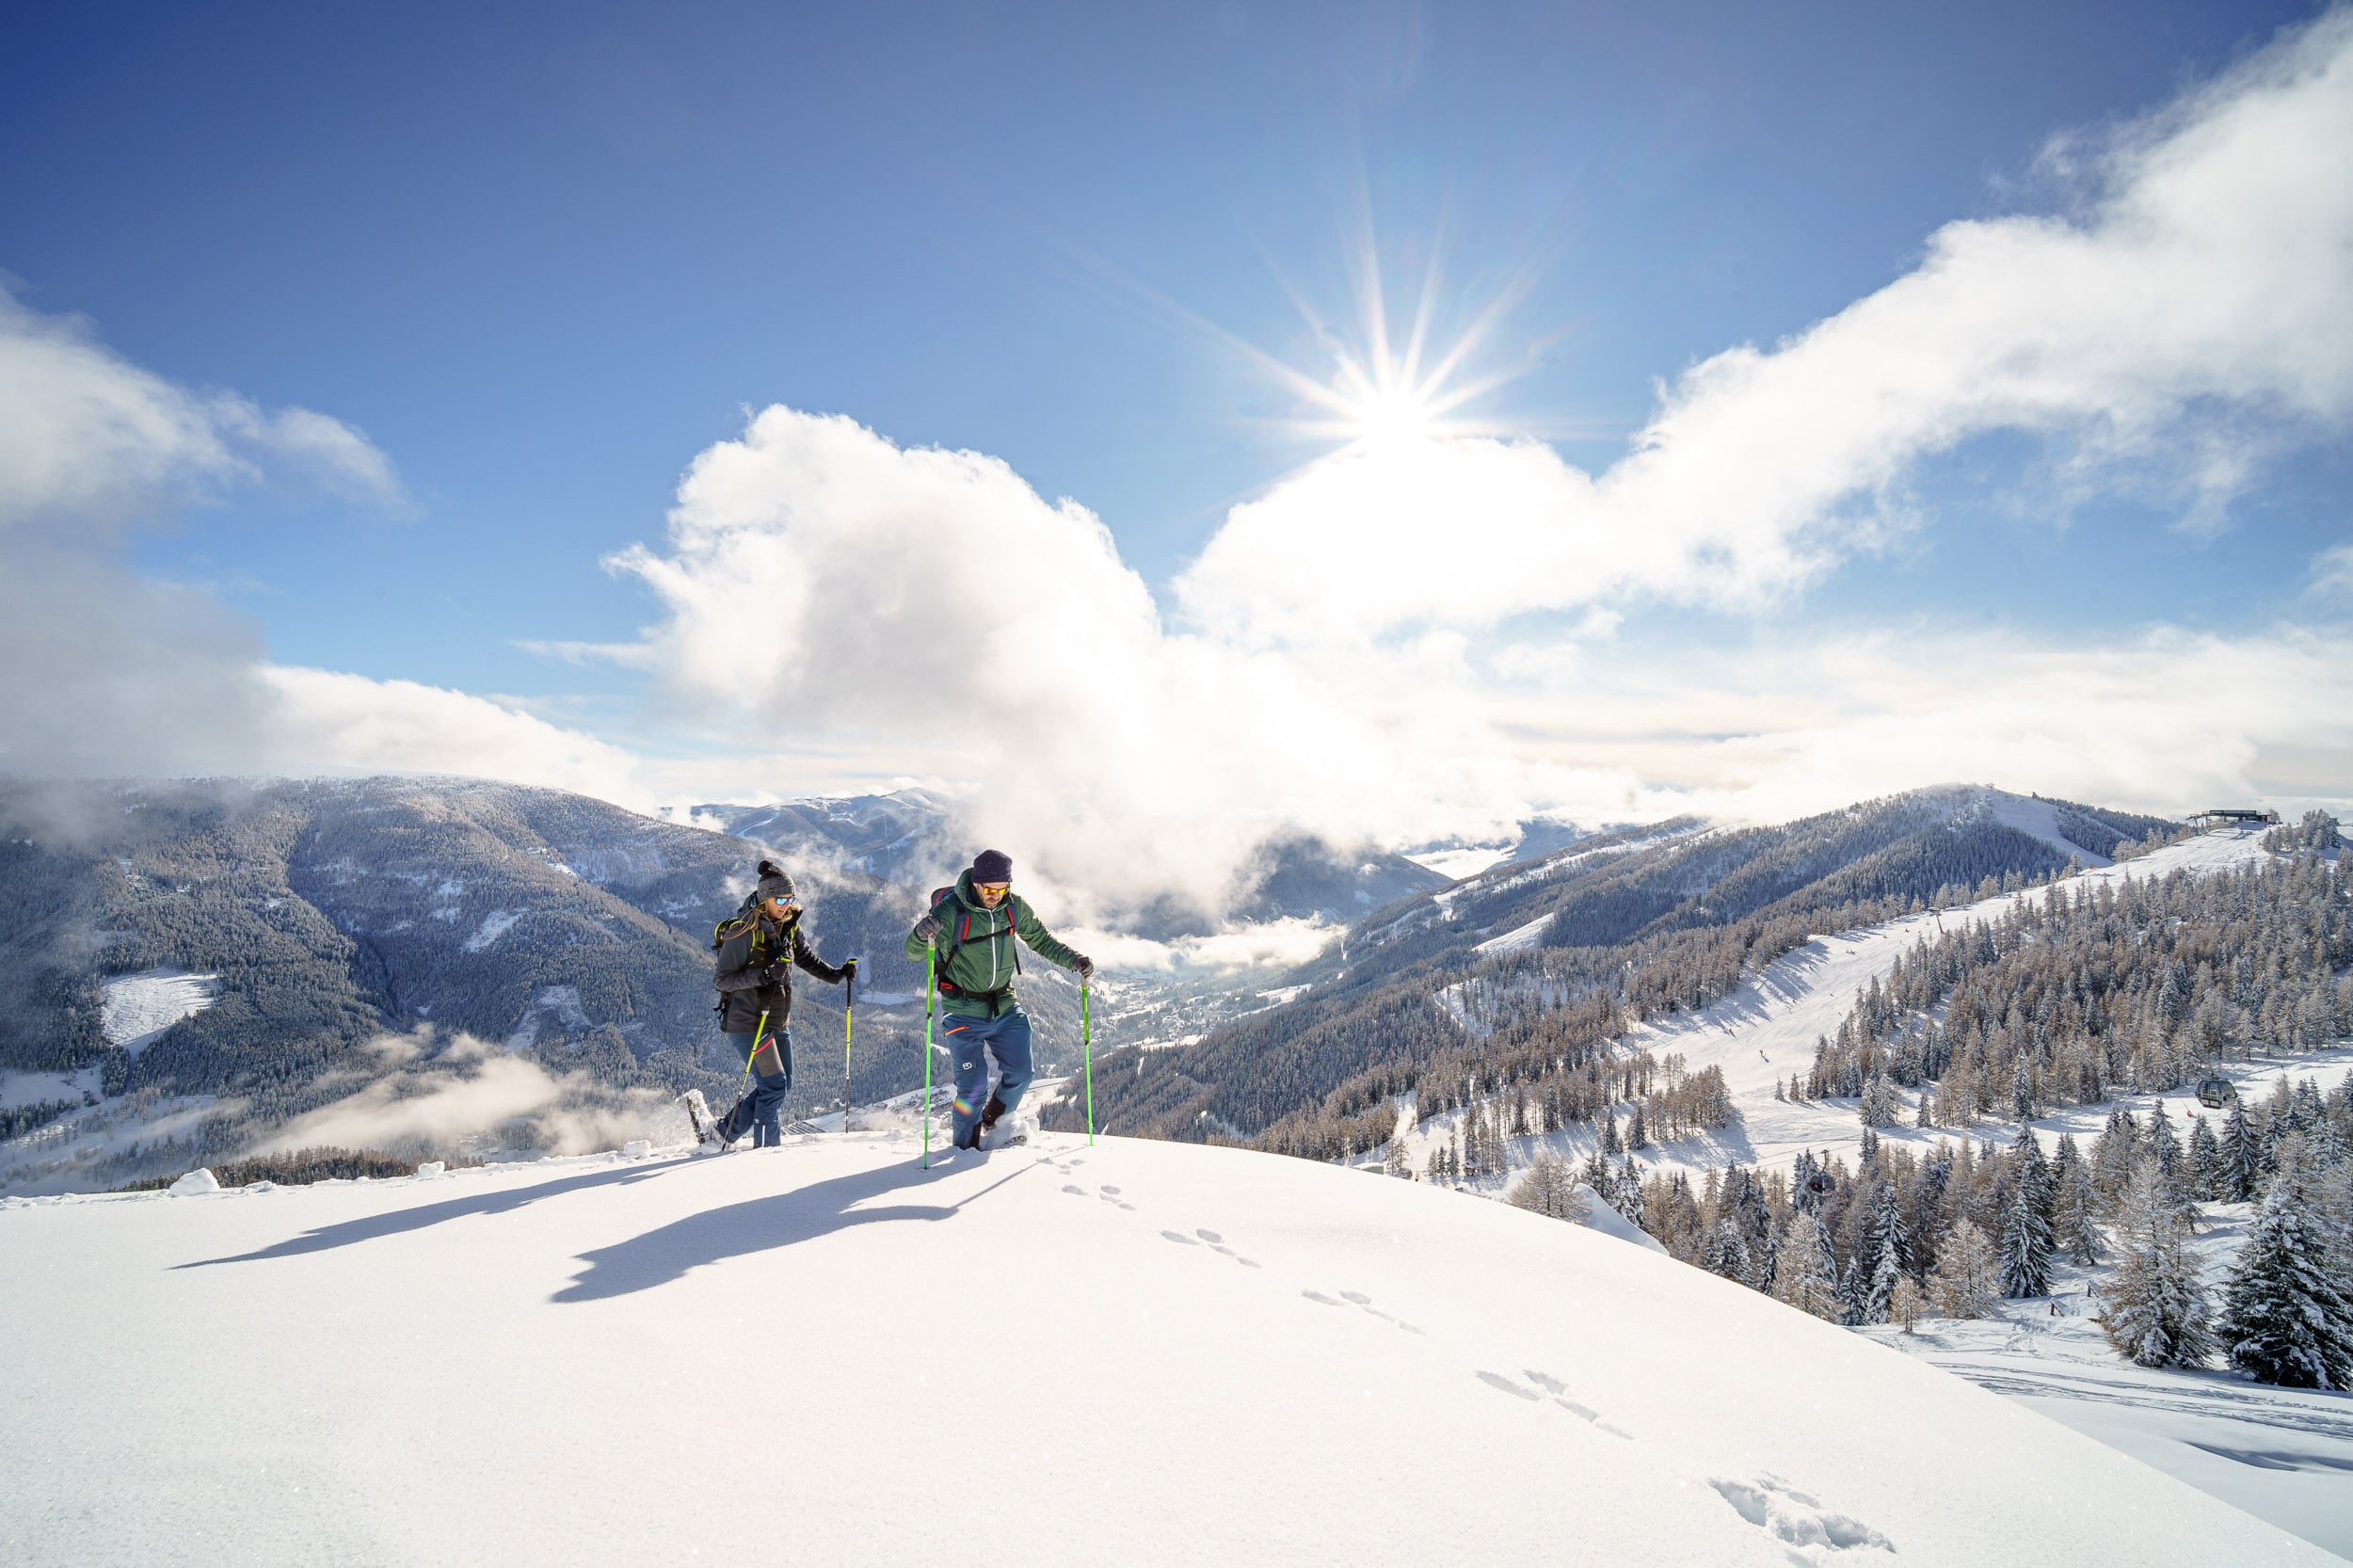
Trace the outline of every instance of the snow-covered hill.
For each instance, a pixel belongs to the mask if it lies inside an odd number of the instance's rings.
[[[1804,1148],[1850,1151],[1862,1134],[1852,1101],[1793,1103],[1774,1099],[1773,1084],[1811,1066],[1817,1038],[1833,1035],[1871,981],[1885,980],[1897,960],[1923,938],[2000,916],[2020,899],[2041,899],[2047,890],[2040,888],[1987,899],[1959,909],[1910,917],[1863,930],[1818,936],[1780,958],[1708,1008],[1639,1027],[1625,1038],[1627,1048],[1683,1055],[1689,1068],[1721,1067],[1742,1121],[1721,1137],[1661,1150],[1662,1159],[1698,1168],[1737,1160],[1783,1169]],[[2177,870],[2205,874],[2265,857],[2258,830],[2197,836],[2133,860],[2083,872],[2084,883],[2166,875]],[[2103,1107],[2084,1111],[2071,1118],[2077,1129],[2096,1131],[2106,1112]]]
[[[0,1556],[16,1564],[624,1563],[769,1559],[830,1563],[1796,1563],[2322,1564],[2328,1554],[1960,1379],[1680,1264],[1589,1230],[1419,1185],[1240,1150],[1048,1135],[1025,1148],[920,1166],[906,1133],[823,1137],[717,1160],[588,1158],[399,1181],[204,1195],[11,1200],[0,1206],[0,1382],[13,1396],[0,1436]]]

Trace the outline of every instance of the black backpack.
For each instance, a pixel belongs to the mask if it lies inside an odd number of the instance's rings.
[[[941,917],[941,908],[956,891],[953,884],[935,890],[931,897],[931,914],[940,920],[942,934],[950,936],[947,944],[941,949],[935,968],[935,983],[941,995],[984,1000],[991,1000],[1003,994],[1011,984],[989,992],[973,992],[955,985],[947,979],[947,963],[964,943],[964,930],[968,927],[968,910],[960,923]],[[1017,938],[1012,943],[1016,976],[1022,974],[1019,952],[1020,945]],[[1013,894],[1007,893],[1008,920],[1012,919],[1010,904]]]

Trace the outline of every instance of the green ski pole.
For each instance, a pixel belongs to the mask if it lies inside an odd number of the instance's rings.
[[[928,1169],[931,1098],[932,1046],[934,1013],[936,950],[926,946],[926,1006],[923,1053],[924,1059],[924,1074],[923,1096],[920,1110],[923,1132],[923,1168]]]
[[[1082,982],[1081,990],[1082,1051],[1084,1064],[1087,1123],[1090,1147],[1095,1144],[1095,1129],[1092,1093],[1091,1056],[1091,1023],[1090,986]]]
[[[855,996],[855,969],[845,979],[845,1005],[843,1120],[842,1132],[845,1136],[850,1128],[851,1065],[852,1024]]]

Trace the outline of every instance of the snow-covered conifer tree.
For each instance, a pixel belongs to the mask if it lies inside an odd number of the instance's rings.
[[[1999,1244],[2000,1267],[2004,1294],[2015,1299],[2047,1294],[2053,1242],[2051,1218],[2053,1176],[2030,1127],[2022,1127],[2014,1148],[2011,1177],[2002,1213]]]
[[[1859,1118],[1867,1128],[1896,1125],[1900,1106],[1900,1096],[1892,1080],[1883,1072],[1876,1074],[1865,1084],[1858,1107]]]
[[[1606,1157],[1614,1157],[1624,1153],[1624,1144],[1620,1136],[1616,1118],[1614,1112],[1605,1109],[1602,1117],[1599,1146],[1599,1153]]]
[[[2098,1288],[2100,1324],[2111,1346],[2140,1366],[2199,1366],[2215,1349],[2208,1299],[2199,1277],[2198,1261],[2188,1245],[2187,1232],[2152,1157],[2141,1160],[2121,1199],[2118,1230],[2121,1255],[2113,1275]]]
[[[2169,1186],[2179,1185],[2183,1178],[2182,1151],[2163,1101],[2159,1100],[2153,1109],[2142,1139],[2143,1146],[2154,1160],[2160,1176]]]
[[[2249,1124],[2243,1100],[2233,1098],[2219,1140],[2218,1160],[2215,1181],[2217,1202],[2235,1203],[2251,1202],[2261,1188],[2262,1161],[2258,1139]]]
[[[2285,1386],[2343,1390],[2353,1381],[2353,1301],[2333,1275],[2330,1239],[2315,1233],[2314,1216],[2289,1180],[2276,1181],[2259,1211],[2225,1290],[2225,1304],[2217,1327],[2230,1363],[2260,1381]]]
[[[2217,1190],[2219,1173],[2219,1146],[2211,1127],[2204,1116],[2193,1113],[2187,1146],[2185,1178],[2191,1199],[2202,1202],[2220,1201]]]
[[[1775,1299],[1828,1321],[1836,1321],[1841,1314],[1829,1235],[1817,1215],[1801,1210],[1793,1213],[1779,1240],[1779,1265],[1770,1293]]]
[[[2062,1134],[2052,1168],[2052,1227],[2054,1245],[2063,1249],[2072,1262],[2089,1265],[2100,1260],[2100,1240],[2097,1222],[2098,1199],[2086,1160],[2081,1158],[2072,1134]]]
[[[1625,1147],[1629,1150],[1639,1150],[1648,1146],[1649,1141],[1642,1103],[1637,1100],[1630,1114],[1624,1137]]]
[[[1720,1221],[1707,1235],[1702,1251],[1700,1266],[1708,1272],[1746,1285],[1751,1264],[1749,1249],[1737,1226],[1728,1215]]]
[[[2119,1200],[2129,1182],[2139,1153],[2138,1127],[2130,1111],[2121,1106],[2112,1109],[2103,1131],[2094,1142],[2089,1158],[2093,1177],[2104,1202],[2112,1205]]]
[[[1641,1174],[1630,1152],[1624,1156],[1610,1200],[1622,1216],[1637,1225],[1642,1224],[1644,1208]]]

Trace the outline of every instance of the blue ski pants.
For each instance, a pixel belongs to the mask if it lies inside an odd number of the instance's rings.
[[[988,1098],[987,1057],[993,1053],[1000,1074],[996,1093],[1008,1113],[1016,1107],[1033,1078],[1031,1021],[1018,1006],[997,1017],[987,1018],[951,1012],[944,1015],[947,1025],[942,1042],[951,1051],[954,1064],[956,1096],[953,1105],[954,1140],[959,1147],[968,1143]]]
[[[778,1075],[753,1073],[751,1092],[722,1118],[722,1134],[730,1141],[743,1135],[747,1123],[756,1147],[778,1144],[781,1141],[780,1112],[792,1089],[792,1050],[788,1027],[770,1030],[767,1035],[776,1041],[782,1072]],[[759,1045],[753,1031],[725,1035],[746,1066]]]

